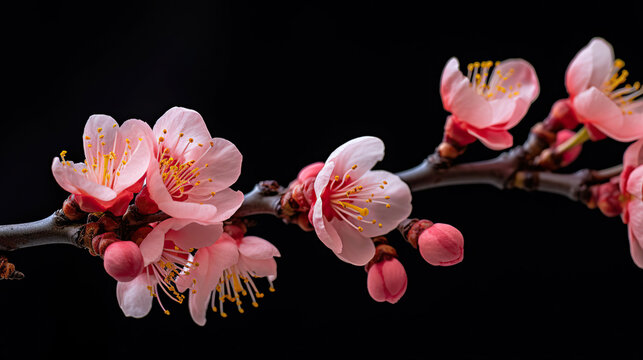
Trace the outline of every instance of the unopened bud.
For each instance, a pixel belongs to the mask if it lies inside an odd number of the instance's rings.
[[[141,272],[143,270],[144,262],[140,249],[133,241],[118,241],[109,245],[106,249],[104,255],[104,267],[107,273],[119,282],[128,282],[136,278]]]
[[[224,226],[224,231],[233,238],[238,241],[242,239],[245,235],[247,231],[247,227],[243,223],[239,222],[240,223],[232,224],[228,224]]]
[[[438,266],[447,266],[454,265],[462,261],[463,257],[463,248],[464,242],[463,237],[459,230],[449,224],[436,223],[424,230],[420,235],[418,241],[418,246],[421,256],[430,264]]]
[[[63,203],[62,210],[65,215],[69,220],[73,221],[77,221],[86,218],[87,214],[86,212],[82,211],[73,194],[70,194],[67,198]]]
[[[577,159],[580,154],[582,150],[582,144],[578,144],[569,149],[561,154],[560,162],[560,166],[564,167],[570,164]],[[574,131],[563,129],[557,133],[556,137],[556,141],[554,147],[556,147],[566,142],[570,138],[576,134]]]
[[[93,237],[92,242],[92,248],[95,254],[99,255],[99,256],[103,257],[108,246],[115,242],[120,241],[117,235],[113,232],[108,232]]]
[[[367,288],[370,295],[373,299],[379,302],[383,302],[396,303],[405,293],[407,286],[407,276],[404,267],[396,257],[383,257],[380,261],[373,264],[368,268],[367,283]]]
[[[623,211],[621,204],[621,194],[619,184],[619,177],[614,177],[609,182],[594,186],[591,188],[592,198],[591,202],[595,204],[606,217],[614,217],[620,215]]]
[[[546,127],[553,131],[557,131],[563,129],[574,129],[578,125],[578,121],[574,112],[571,104],[569,99],[562,99],[555,102],[552,107],[549,116],[545,121]]]

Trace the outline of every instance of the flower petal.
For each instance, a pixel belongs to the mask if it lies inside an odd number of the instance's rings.
[[[626,190],[627,192],[636,198],[630,201],[635,201],[643,199],[643,165],[639,166],[631,172],[627,181]]]
[[[141,179],[146,173],[151,161],[152,153],[152,131],[148,124],[140,120],[133,119],[125,121],[119,131],[114,148],[117,164],[121,164],[123,160],[127,163],[122,165],[121,169],[116,176],[113,187],[114,191],[119,192],[129,189]],[[126,139],[131,139],[130,142],[132,149],[128,149]],[[123,155],[127,150],[128,156]],[[137,191],[141,189],[133,189]]]
[[[223,223],[211,224],[199,224],[186,219],[169,218],[163,222],[170,222],[170,227],[165,236],[165,240],[173,241],[176,245],[183,249],[198,248],[206,247],[212,245],[220,237],[223,232]]]
[[[455,93],[455,89],[457,89],[462,85],[463,81],[468,83],[468,81],[464,75],[459,71],[459,62],[456,57],[451,57],[448,61],[443,70],[441,77],[440,90],[443,106],[447,111],[451,111],[452,104]]]
[[[117,122],[112,117],[107,115],[98,114],[90,116],[84,127],[83,136],[83,142],[85,154],[85,158],[90,162],[100,156],[98,153],[106,154],[112,151],[114,143],[117,137],[119,130]]]
[[[203,153],[212,138],[206,125],[203,119],[199,113],[193,110],[181,107],[173,107],[167,111],[158,119],[153,128],[153,132],[156,142],[160,137],[164,137],[163,144],[176,156],[183,153],[186,161],[198,158],[198,154]],[[189,147],[184,153],[184,150],[188,144],[189,139],[193,139],[194,146]],[[199,147],[198,144],[203,144],[205,147]]]
[[[610,99],[606,94],[594,87],[592,87],[581,93],[572,100],[573,107],[581,122],[590,124],[594,126],[611,138],[623,142],[627,142],[643,138],[643,113],[639,118],[635,115],[624,115],[622,111],[615,102]]]
[[[70,162],[63,164],[59,158],[54,158],[52,164],[52,170],[54,177],[60,186],[67,191],[74,194],[88,195],[100,201],[104,201],[106,202],[115,199],[118,194],[115,191],[108,187],[95,182],[84,176],[84,174],[78,170],[84,168],[83,164],[75,164]]]
[[[198,168],[200,173],[199,178],[201,185],[192,189],[189,193],[197,195],[208,194],[213,191],[216,192],[229,187],[236,182],[241,172],[242,155],[234,144],[227,140],[220,138],[214,138],[212,141],[212,146],[208,145],[208,150],[195,162],[194,167]]]
[[[351,170],[351,177],[358,178],[373,167],[376,163],[382,160],[384,156],[384,143],[379,138],[370,136],[363,136],[351,140],[338,147],[327,159],[326,164],[332,161],[335,163],[335,174],[341,176],[348,171]],[[357,165],[356,169],[352,169],[353,165]]]
[[[375,198],[384,198],[385,195],[391,198],[380,200],[386,203],[375,202],[369,203],[367,207],[369,212],[363,219],[369,223],[362,223],[356,219],[352,222],[357,226],[362,226],[363,230],[362,235],[369,237],[373,237],[386,234],[395,229],[400,222],[405,219],[411,214],[412,208],[411,202],[412,198],[411,192],[407,184],[396,175],[387,171],[381,170],[377,170],[369,172],[360,179],[366,183],[378,183],[387,182],[383,189],[378,189],[373,192]],[[390,205],[388,208],[386,204]]]
[[[500,83],[506,90],[504,94],[508,97],[510,94],[512,99],[522,99],[527,103],[527,107],[538,97],[540,89],[539,85],[539,81],[535,70],[531,64],[523,59],[508,59],[501,62],[495,69],[489,80],[489,85],[492,91],[497,91],[493,86]],[[499,77],[502,73],[502,79]]]
[[[453,97],[450,111],[457,120],[465,123],[471,126],[482,128],[494,125],[493,111],[488,101],[483,96],[479,95],[466,78],[463,81],[455,85],[452,91]]]
[[[341,251],[335,253],[339,258],[344,261],[358,266],[362,266],[369,262],[373,257],[375,253],[375,247],[370,237],[365,236],[354,228],[344,221],[334,219],[330,224],[331,227],[335,229],[341,241],[342,245]]]
[[[513,145],[513,137],[507,130],[491,128],[482,129],[472,128],[467,129],[469,133],[479,139],[484,145],[493,150],[503,150],[508,148]]]
[[[117,300],[120,307],[127,317],[141,318],[147,315],[151,309],[154,297],[150,296],[150,292],[147,287],[148,285],[148,275],[146,270],[145,270],[133,280],[129,282],[118,282],[116,289]]]
[[[565,84],[569,95],[573,98],[592,86],[599,87],[607,81],[613,70],[614,55],[612,46],[602,38],[593,38],[589,44],[579,51],[570,63],[566,71]]]
[[[266,240],[256,236],[244,236],[239,245],[239,252],[244,256],[251,259],[260,260],[270,259],[276,256],[281,256],[278,250],[273,244]]]

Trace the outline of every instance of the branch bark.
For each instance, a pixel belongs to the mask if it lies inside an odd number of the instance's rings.
[[[79,239],[83,224],[73,223],[68,220],[60,210],[58,210],[48,217],[44,219],[27,223],[7,225],[0,225],[0,250],[5,251],[10,251],[29,247],[53,244],[68,244],[80,247]]]

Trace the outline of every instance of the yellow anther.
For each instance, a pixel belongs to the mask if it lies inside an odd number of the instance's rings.
[[[104,138],[104,134],[101,134],[99,137],[99,139],[103,139]]]
[[[161,142],[163,142],[165,140],[164,137],[160,136],[162,137],[159,137],[158,141]]]
[[[614,67],[618,69],[619,69],[625,66],[625,62],[623,60],[619,59],[615,59],[614,63]]]
[[[62,152],[61,150],[60,156],[62,160],[64,166],[65,162],[65,157],[67,153],[66,149],[65,151],[64,149]]]
[[[334,181],[339,181],[340,179],[341,178],[337,175],[335,175],[334,179],[336,180]]]
[[[387,199],[390,199],[390,196],[386,196],[383,198]]]
[[[212,193],[211,191],[211,196],[215,196],[216,194],[217,193],[213,191]]]
[[[179,133],[179,138],[183,137],[184,135],[184,133]]]
[[[364,229],[360,226],[357,228],[359,232],[362,232]]]
[[[372,224],[375,224],[377,222],[374,218],[372,221]]]
[[[386,208],[390,208],[392,206],[390,204],[386,204]]]
[[[387,181],[383,181],[383,184],[386,185],[389,183]]]
[[[163,134],[167,134],[167,129],[164,129],[162,130]]]
[[[90,140],[91,138],[89,136],[85,136],[85,140]]]
[[[193,143],[194,141],[194,139],[193,138],[189,138],[188,141],[189,143]]]
[[[368,208],[364,207],[365,208],[361,208],[351,203],[344,202],[340,201],[337,202],[344,208],[349,208],[359,213],[360,215],[365,217],[366,216],[370,213],[369,212]]]
[[[87,168],[83,168],[81,171],[82,173],[86,173],[88,171]]]
[[[378,225],[379,228],[382,228],[383,226],[382,222],[381,224],[380,222]]]
[[[98,129],[97,127],[97,132],[100,133],[103,129],[99,127]]]
[[[164,311],[165,315],[170,315],[170,314],[169,310],[166,310]]]
[[[355,170],[357,167],[357,165],[354,165],[350,168],[353,170]]]

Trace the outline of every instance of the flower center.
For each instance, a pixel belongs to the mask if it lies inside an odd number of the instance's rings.
[[[166,315],[171,313],[164,307],[158,294],[157,288],[160,287],[163,292],[171,299],[177,303],[181,304],[186,297],[178,291],[176,287],[177,280],[182,276],[190,275],[190,270],[193,266],[198,268],[199,264],[191,261],[191,253],[195,249],[184,250],[174,245],[170,242],[166,240],[166,245],[160,259],[156,263],[150,264],[146,270],[148,287],[147,288],[150,292],[150,296],[156,298],[159,304]],[[194,278],[190,286],[192,292],[196,292],[193,287],[197,284]]]
[[[103,132],[103,128],[96,128],[96,134],[85,134],[84,139],[85,153],[90,156],[84,160],[84,165],[76,166],[64,158],[67,154],[66,150],[61,151],[60,155],[62,165],[71,167],[75,173],[80,171],[85,177],[94,182],[108,187],[113,189],[122,171],[125,170],[133,152],[137,151],[143,139],[139,137],[137,147],[133,149],[130,139],[126,138],[122,140],[118,140],[118,132],[115,133],[115,139],[110,149],[104,140],[105,136]],[[116,154],[118,141],[124,141],[126,149],[120,154]],[[117,124],[112,125],[115,128]]]
[[[495,70],[495,76],[489,76],[494,73],[491,70],[492,67],[498,67],[500,64],[499,60],[495,62],[489,61],[484,61],[482,62],[475,62],[467,65],[467,77],[470,82],[469,86],[474,88],[477,93],[489,100],[501,97],[506,95],[509,98],[519,95],[518,88],[522,87],[520,82],[516,84],[516,88],[512,85],[504,86],[504,82],[508,80],[514,73],[514,69],[510,68],[505,74],[500,70]]]
[[[373,218],[367,219],[371,215],[370,206],[384,206],[389,209],[391,206],[389,202],[390,198],[384,191],[388,181],[382,181],[360,184],[360,179],[354,180],[350,177],[350,172],[356,169],[358,165],[353,165],[343,176],[335,175],[328,186],[323,200],[329,206],[325,206],[328,210],[324,213],[329,221],[336,216],[341,219],[360,232],[364,231],[364,226],[378,226],[380,229],[383,225]]]
[[[212,291],[211,302],[211,309],[215,312],[219,312],[222,317],[227,317],[227,313],[224,310],[224,305],[226,301],[234,303],[237,307],[238,313],[245,313],[242,305],[241,296],[249,296],[252,302],[251,303],[254,308],[259,306],[257,299],[263,298],[264,294],[259,291],[252,278],[259,278],[247,270],[243,270],[238,265],[235,265],[225,270],[220,278],[215,290]],[[275,290],[271,281],[268,277],[269,286],[269,291],[274,292]],[[218,300],[218,307],[215,305]]]
[[[627,84],[619,88],[619,86],[623,85],[629,75],[629,72],[623,68],[625,65],[624,61],[620,59],[616,59],[614,63],[614,68],[610,77],[602,86],[602,91],[620,107],[624,115],[632,115],[634,107],[641,105],[639,104],[634,104],[634,101],[643,94],[640,82],[636,81],[633,85]]]
[[[168,146],[165,142],[165,137],[161,136],[158,139],[158,152],[157,159],[159,163],[159,170],[165,185],[168,191],[175,201],[185,201],[188,197],[188,193],[194,188],[200,185],[204,181],[212,182],[213,178],[204,179],[200,179],[200,168],[194,165],[206,152],[202,152],[199,158],[185,161],[184,154],[194,146],[203,147],[204,145],[200,143],[195,143],[193,139],[182,140],[185,136],[181,132],[177,138],[177,142],[172,146]],[[180,146],[182,141],[186,141],[181,151],[177,151]],[[209,165],[206,162],[202,167],[206,169]],[[216,192],[211,192],[210,197],[215,196]],[[163,129],[163,135],[167,134],[167,130]],[[210,142],[210,147],[214,146],[213,142]]]

